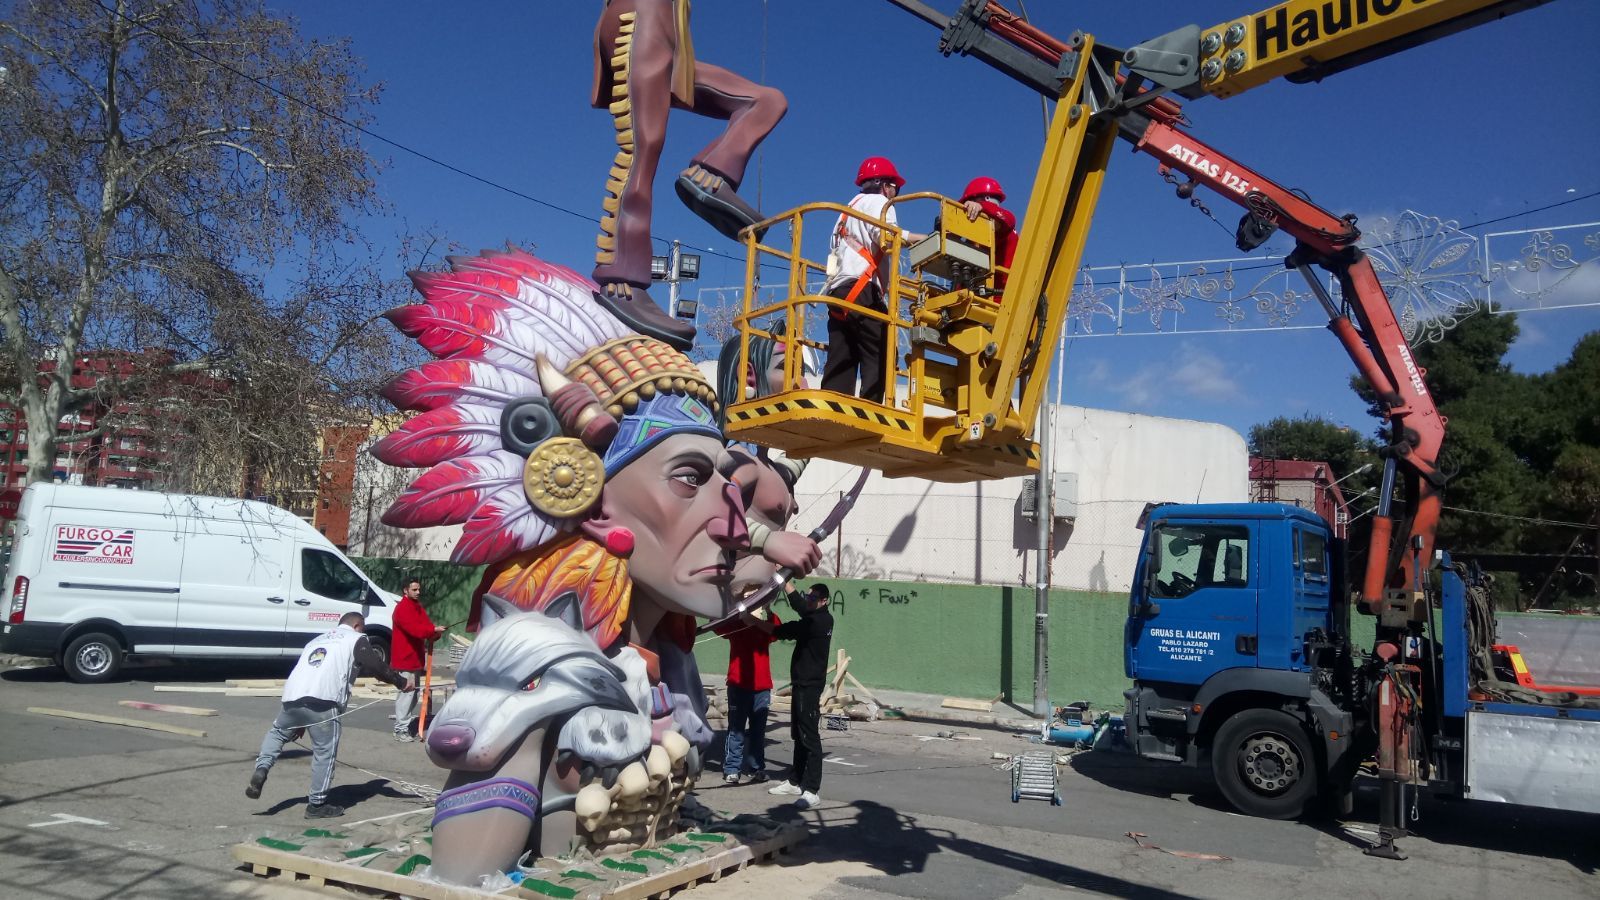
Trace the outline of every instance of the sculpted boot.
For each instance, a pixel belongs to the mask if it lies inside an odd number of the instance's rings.
[[[645,290],[622,282],[602,284],[602,290],[594,295],[598,303],[627,326],[645,335],[656,338],[681,351],[688,352],[692,349],[696,333],[695,325],[691,322],[675,318],[665,313],[651,298]]]
[[[734,186],[726,179],[699,165],[692,165],[681,174],[675,184],[676,193],[688,208],[726,237],[737,240],[741,230],[762,220],[763,216],[736,194]],[[765,229],[755,232],[758,242],[764,235]]]

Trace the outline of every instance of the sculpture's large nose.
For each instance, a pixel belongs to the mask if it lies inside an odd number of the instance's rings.
[[[471,747],[475,736],[474,729],[464,725],[450,724],[446,725],[436,725],[429,730],[428,745],[431,751],[442,759],[450,760],[458,757]]]
[[[749,549],[749,535],[746,523],[744,502],[737,485],[731,481],[723,485],[724,508],[708,523],[707,530],[714,541],[724,549],[737,552]]]

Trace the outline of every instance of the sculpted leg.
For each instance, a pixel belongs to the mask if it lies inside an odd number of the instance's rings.
[[[612,0],[604,11],[596,34],[598,61],[605,71],[601,83],[609,87],[608,109],[613,119],[618,150],[607,180],[594,278],[603,288],[601,304],[629,326],[686,351],[693,343],[694,325],[668,317],[649,297],[651,252],[652,190],[672,103],[671,83],[677,38],[670,0]]]
[[[451,775],[437,803],[433,827],[434,877],[447,883],[473,885],[482,875],[509,870],[533,841],[540,801],[539,785],[545,764],[543,748],[546,730],[543,726],[531,730],[497,770],[484,777],[482,773],[456,772]]]

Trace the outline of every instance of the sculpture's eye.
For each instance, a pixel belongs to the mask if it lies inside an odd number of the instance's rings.
[[[522,688],[523,691],[533,691],[540,685],[540,678],[536,676],[528,681]]]

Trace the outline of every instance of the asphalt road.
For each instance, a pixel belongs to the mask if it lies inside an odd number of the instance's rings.
[[[962,733],[977,740],[926,739],[959,725],[909,722],[853,723],[850,732],[825,732],[824,806],[804,813],[755,785],[725,787],[709,778],[698,794],[705,804],[730,813],[759,812],[812,824],[813,837],[777,865],[761,866],[694,890],[690,897],[1033,898],[1067,896],[1275,898],[1316,891],[1347,897],[1600,898],[1600,818],[1424,799],[1416,835],[1401,842],[1412,858],[1402,864],[1364,857],[1359,850],[1373,822],[1373,793],[1363,790],[1349,823],[1272,823],[1227,812],[1203,775],[1111,754],[1080,754],[1061,775],[1063,806],[1009,799],[1009,776],[989,754],[1038,749],[1021,735],[973,727]],[[218,684],[226,677],[282,677],[284,667],[158,667],[129,671],[131,680],[100,686],[73,685],[52,668],[0,671],[0,898],[136,898],[280,896],[235,867],[227,848],[268,831],[302,828],[309,756],[286,753],[258,802],[242,796],[254,751],[276,707],[275,700],[152,692],[152,682]],[[349,715],[340,756],[341,767],[332,801],[351,807],[346,822],[420,809],[424,804],[395,784],[443,782],[417,745],[391,742],[387,702]],[[27,706],[53,707],[165,722],[208,731],[203,739],[28,714]],[[123,698],[215,708],[220,715],[201,718],[118,707]],[[789,758],[786,721],[771,726],[770,765],[780,772]],[[1125,832],[1145,833],[1145,842],[1197,858],[1140,848]]]

